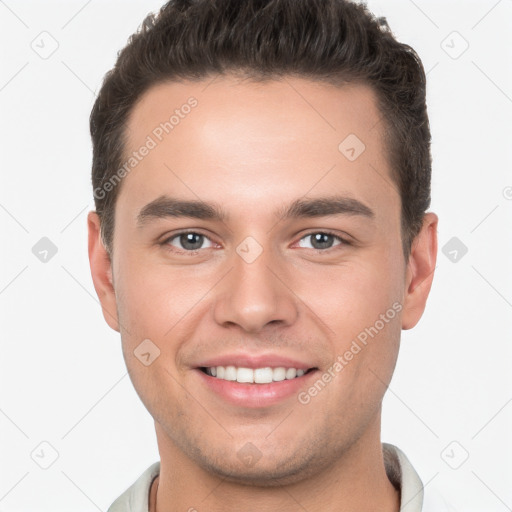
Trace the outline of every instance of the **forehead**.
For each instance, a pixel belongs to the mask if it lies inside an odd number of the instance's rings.
[[[396,195],[388,167],[386,150],[382,137],[383,125],[375,93],[369,86],[352,84],[341,87],[292,77],[264,82],[241,81],[229,76],[218,77],[198,82],[165,82],[152,87],[142,96],[133,108],[126,127],[126,157],[146,146],[150,148],[138,162],[135,170],[125,177],[123,186],[132,203],[143,204],[163,194],[204,197],[216,192],[218,197],[234,192],[229,197],[230,204],[246,205],[264,194],[267,200],[273,197],[278,202],[318,191],[324,195],[333,189],[354,196],[358,194],[369,202],[381,201],[388,195]]]
[[[139,99],[133,107],[126,126],[129,145],[136,144],[138,136],[151,133],[156,130],[155,135],[158,139],[158,126],[169,120],[176,139],[184,130],[183,125],[191,125],[204,139],[207,134],[217,135],[218,130],[231,127],[234,141],[241,135],[265,135],[271,133],[284,140],[301,135],[312,140],[325,137],[336,140],[349,130],[363,138],[370,137],[369,131],[374,131],[373,135],[378,134],[381,117],[375,92],[370,86],[359,84],[347,84],[338,87],[321,82],[289,77],[261,82],[241,79],[228,75],[215,77],[201,81],[165,82],[150,87]],[[181,123],[191,115],[193,122]],[[193,100],[196,106],[189,108]]]

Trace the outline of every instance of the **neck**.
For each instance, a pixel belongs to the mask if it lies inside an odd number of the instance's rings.
[[[230,481],[224,477],[204,470],[187,457],[164,433],[160,426],[156,424],[161,463],[160,475],[154,480],[150,493],[150,512],[171,512],[206,509],[212,512],[237,512],[244,510],[295,512],[298,507],[313,512],[358,512],[362,510],[378,510],[382,512],[398,512],[400,507],[400,494],[391,483],[386,474],[380,439],[380,415],[375,425],[371,426],[366,433],[343,452],[333,463],[314,475],[301,480],[297,477],[296,482],[278,486],[249,486]]]

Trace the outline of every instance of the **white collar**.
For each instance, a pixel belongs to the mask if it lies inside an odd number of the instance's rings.
[[[401,498],[401,505],[400,512],[421,512],[423,501],[423,485],[421,479],[404,453],[394,445],[387,443],[382,443],[385,467],[388,478],[400,492]],[[116,499],[106,512],[148,512],[149,495],[151,484],[160,471],[160,460],[148,467],[132,485]]]

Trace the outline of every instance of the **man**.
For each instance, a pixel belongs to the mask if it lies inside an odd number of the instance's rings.
[[[136,391],[154,419],[160,457],[110,508],[109,512],[244,511],[424,511],[422,482],[405,454],[397,447],[380,441],[381,404],[398,356],[401,330],[414,327],[422,315],[432,283],[437,251],[437,215],[427,211],[430,204],[430,133],[425,101],[425,74],[419,58],[409,46],[396,42],[383,19],[376,19],[364,6],[342,0],[171,0],[133,36],[106,77],[91,115],[95,212],[88,213],[89,255],[93,280],[108,325],[120,333],[125,361]]]

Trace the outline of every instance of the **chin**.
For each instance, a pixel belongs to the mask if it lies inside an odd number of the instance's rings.
[[[301,459],[297,452],[290,457],[283,454],[282,458],[274,451],[271,459],[262,454],[259,459],[255,458],[251,461],[244,462],[242,455],[229,463],[219,464],[219,457],[213,460],[203,457],[195,462],[206,471],[220,477],[226,481],[242,485],[265,488],[278,487],[285,485],[294,484],[310,478],[326,467],[322,462],[313,463],[311,460]]]

